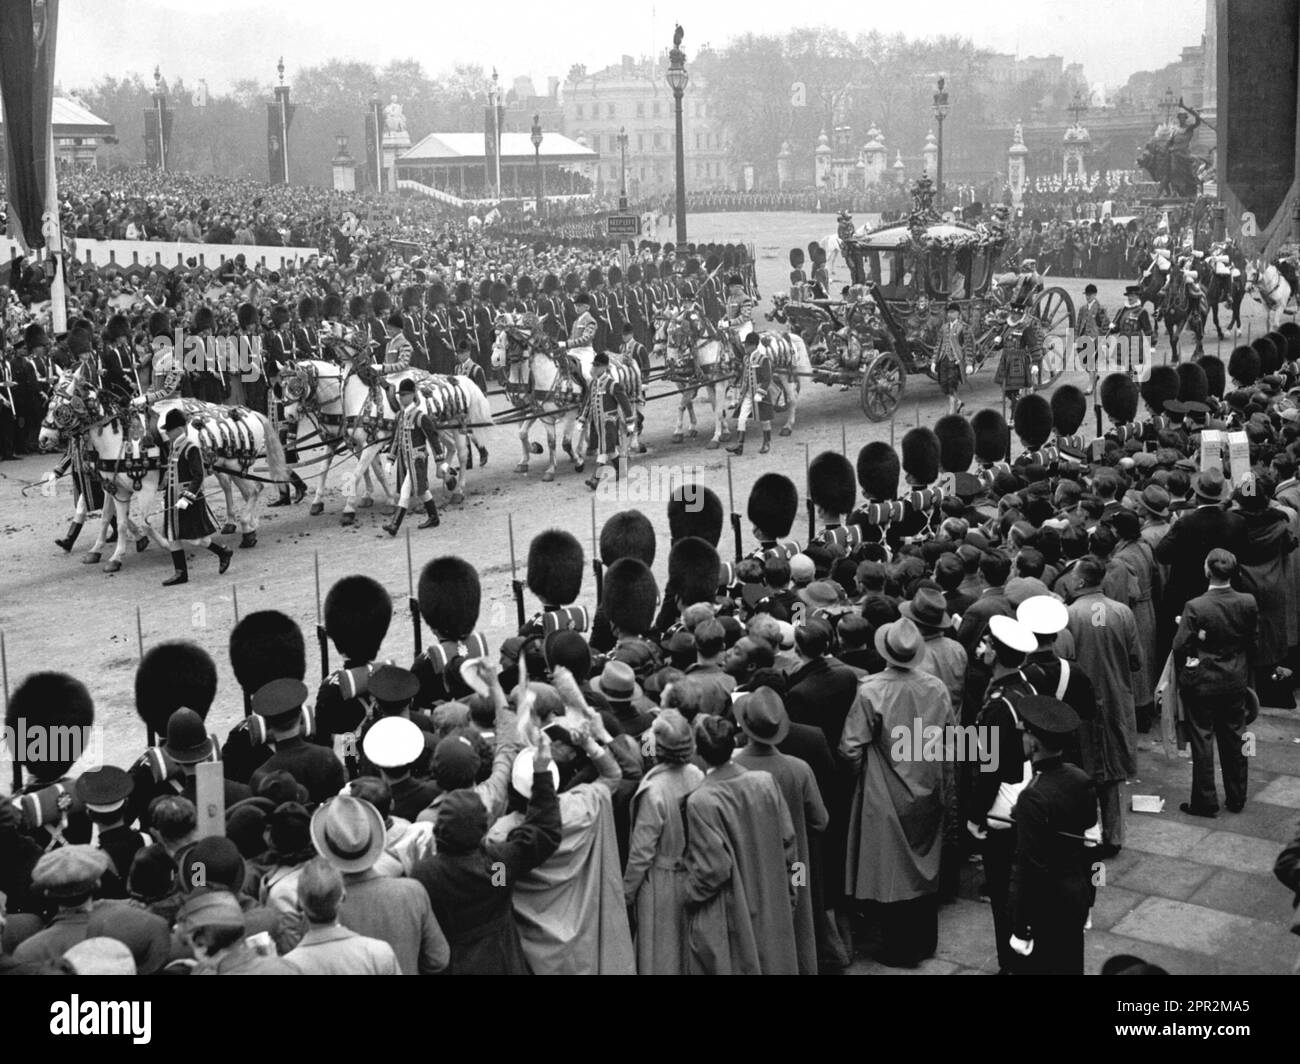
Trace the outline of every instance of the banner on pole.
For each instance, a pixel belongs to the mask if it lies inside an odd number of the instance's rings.
[[[9,234],[30,250],[47,246],[43,214],[52,209],[55,228],[58,222],[51,123],[58,0],[33,0],[0,4],[0,99],[3,109],[6,152]]]

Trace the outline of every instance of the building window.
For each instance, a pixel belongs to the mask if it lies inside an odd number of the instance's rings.
[[[657,118],[661,116],[661,105],[659,101],[655,101],[653,104],[653,116]]]
[[[644,181],[646,178],[646,167],[642,165],[639,169],[640,180]]]
[[[607,105],[607,117],[611,118],[615,117],[616,111],[615,106],[612,102]]]
[[[611,164],[609,168],[609,175],[611,179],[618,177],[618,166]]]
[[[703,141],[702,134],[696,133],[695,137],[696,149],[699,150],[702,148],[702,139]]]
[[[638,102],[636,105],[636,116],[639,118],[644,118],[645,108],[644,102]]]
[[[653,136],[654,147],[657,149],[662,149],[663,145],[663,135],[660,133],[655,133]]]
[[[610,134],[608,138],[609,144],[609,151],[613,153],[619,150],[618,139],[616,134]]]
[[[581,119],[584,117],[583,106],[584,105],[578,104],[576,106],[576,118]]]
[[[644,134],[637,134],[637,148],[638,152],[643,151],[644,149]]]

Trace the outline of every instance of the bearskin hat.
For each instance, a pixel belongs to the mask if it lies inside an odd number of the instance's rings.
[[[938,478],[940,462],[940,441],[932,429],[925,427],[915,427],[905,434],[901,442],[901,463],[903,469],[914,484],[929,485]]]
[[[318,305],[314,297],[308,296],[304,296],[299,302],[297,306],[297,315],[300,320],[304,320],[318,317]]]
[[[641,282],[643,277],[643,273],[640,264],[634,263],[629,265],[627,272],[626,280],[631,284],[637,284]]]
[[[791,249],[789,253],[789,261],[792,268],[799,271],[804,265],[806,260],[804,250],[797,247]]]
[[[641,268],[644,280],[648,281],[657,280],[659,277],[659,270],[653,262],[648,262],[643,264]]]
[[[216,665],[206,650],[194,643],[182,641],[155,644],[145,653],[136,671],[134,681],[135,706],[137,714],[150,730],[158,734],[165,734],[167,721],[176,709],[187,707],[205,719],[215,697],[218,682]]]
[[[1224,395],[1226,387],[1226,373],[1223,361],[1216,356],[1205,356],[1198,361],[1206,375],[1209,395],[1220,398]]]
[[[67,341],[69,353],[73,355],[89,354],[93,349],[93,338],[89,328],[77,326],[72,329],[68,335]]]
[[[239,305],[237,312],[237,323],[240,328],[249,328],[257,325],[257,312],[255,307],[249,303],[244,303]]]
[[[1175,366],[1152,366],[1147,378],[1140,386],[1140,395],[1145,404],[1155,413],[1163,412],[1165,403],[1178,398],[1180,382]]]
[[[721,536],[724,515],[720,499],[711,489],[694,482],[675,487],[666,506],[671,541],[675,542],[688,537],[697,537],[716,547]]]
[[[1052,427],[1059,436],[1070,436],[1077,432],[1085,419],[1087,411],[1087,400],[1085,395],[1076,385],[1060,385],[1053,391],[1050,401]],[[1017,434],[1026,439],[1017,425]]]
[[[811,462],[808,469],[809,495],[814,504],[829,514],[844,515],[853,510],[857,489],[853,467],[842,454],[832,451],[826,451],[817,455]]]
[[[44,329],[39,323],[32,323],[24,330],[24,343],[29,350],[48,345]],[[165,335],[171,330],[167,328],[161,335]],[[161,314],[164,319],[167,315]]]
[[[608,272],[608,284],[615,285],[622,283],[623,279],[623,275],[621,269],[616,265],[610,265]]]
[[[596,289],[604,283],[604,276],[600,268],[593,267],[588,271],[586,285],[589,290]]]
[[[1121,372],[1114,372],[1107,375],[1101,382],[1099,388],[1100,402],[1107,415],[1120,424],[1132,421],[1137,413],[1139,397],[1137,385],[1128,374]]]
[[[236,679],[242,689],[251,695],[272,680],[285,678],[302,680],[306,672],[306,651],[302,632],[293,620],[280,611],[266,610],[247,614],[232,630],[229,641],[229,656]]]
[[[1228,371],[1232,378],[1244,386],[1252,385],[1259,378],[1261,369],[1261,359],[1257,350],[1251,346],[1242,345],[1233,350],[1228,361]]]
[[[364,317],[367,311],[367,303],[364,297],[359,295],[355,295],[349,299],[348,308],[348,314],[350,318],[357,319]]]
[[[509,289],[503,281],[496,281],[491,288],[490,298],[492,302],[496,303],[504,301],[509,296]]]
[[[192,328],[194,332],[201,332],[205,330],[211,330],[214,326],[214,316],[211,308],[204,306],[200,306],[195,312],[193,317]]]
[[[697,259],[691,258],[686,261],[683,272],[683,277],[691,277],[700,272],[700,264]]]
[[[651,629],[658,600],[658,587],[649,567],[637,558],[625,557],[615,561],[605,572],[602,594],[602,606],[611,625],[626,634],[644,635]]]
[[[491,296],[492,288],[492,283],[490,279],[485,278],[480,281],[477,296],[480,301],[489,301]]]
[[[454,296],[457,303],[464,304],[469,303],[473,297],[473,292],[472,287],[468,282],[462,281],[456,284],[454,292]]]
[[[605,523],[600,533],[599,542],[600,559],[605,566],[610,566],[621,558],[634,558],[648,565],[653,565],[656,551],[655,531],[650,520],[640,510],[630,509],[613,514]]]
[[[165,311],[159,310],[151,314],[148,323],[150,338],[169,337],[172,332],[171,316]],[[29,338],[28,347],[32,346]]]
[[[392,309],[391,299],[386,291],[381,288],[372,292],[370,299],[371,308],[376,317],[380,317]]]
[[[1018,401],[1013,418],[1014,429],[1022,444],[1029,449],[1036,449],[1046,442],[1052,430],[1053,424],[1053,415],[1051,406],[1047,399],[1036,393],[1031,393]]]
[[[521,275],[516,282],[516,293],[522,299],[526,299],[533,295],[534,291],[534,285],[531,277],[525,275]]]
[[[461,640],[470,634],[478,623],[481,598],[480,577],[472,565],[457,556],[445,556],[431,560],[422,568],[418,582],[417,595],[421,616],[430,628],[444,638]]]
[[[1176,367],[1180,378],[1180,387],[1179,400],[1183,402],[1206,402],[1208,398],[1208,383],[1205,373],[1199,365],[1193,362],[1182,362]]]
[[[886,443],[877,440],[861,448],[857,457],[856,470],[859,485],[865,495],[881,500],[890,500],[896,497],[901,469],[898,454]]]
[[[1279,326],[1278,331],[1286,340],[1287,345],[1284,354],[1287,361],[1300,361],[1300,325],[1293,321],[1286,321]]]
[[[821,249],[820,245],[816,240],[809,243],[807,248],[809,261],[816,262],[817,258],[817,254]]]
[[[712,602],[717,591],[721,569],[721,564],[716,548],[701,538],[689,536],[676,542],[671,549],[668,562],[668,581],[676,596],[687,606],[697,602]]]
[[[425,297],[427,306],[435,306],[446,301],[447,297],[446,285],[441,282],[434,282],[428,289]]]
[[[112,342],[129,337],[130,333],[130,324],[128,319],[120,314],[115,314],[108,321],[105,330],[104,337],[107,342]]]
[[[373,578],[359,574],[345,577],[334,584],[326,596],[323,609],[324,627],[331,640],[345,659],[369,663],[376,658],[392,618],[392,602],[389,593]]]
[[[322,302],[321,315],[324,320],[335,321],[343,317],[343,304],[341,295],[334,293],[329,293]]]
[[[291,316],[289,308],[282,304],[276,304],[271,307],[270,318],[273,326],[281,326],[286,324],[291,320]]]
[[[975,439],[975,454],[982,462],[993,462],[1003,460],[1006,454],[1009,438],[1009,428],[1005,419],[1000,412],[991,408],[985,408],[976,412],[970,420]]]
[[[577,291],[581,284],[580,276],[574,272],[569,272],[564,279],[564,287],[565,291],[571,293]]]
[[[705,257],[704,270],[708,273],[713,273],[718,270],[721,265],[721,258],[715,253],[710,253]]]
[[[37,672],[28,676],[19,686],[8,701],[5,716],[5,726],[21,734],[23,723],[34,732],[37,727],[89,729],[94,723],[94,704],[88,689],[72,676],[58,672]],[[22,750],[15,756],[41,781],[59,779],[71,768],[73,760],[55,760],[54,748],[64,748],[76,744],[57,743],[44,756],[28,760],[28,750]]]
[[[975,435],[969,421],[959,413],[942,416],[935,424],[934,430],[940,444],[940,468],[947,472],[955,473],[968,471],[974,458],[975,448]]]
[[[1251,345],[1259,354],[1260,362],[1260,372],[1262,376],[1272,374],[1280,368],[1282,359],[1274,340],[1275,334],[1271,333],[1254,339]]]
[[[424,299],[424,293],[419,285],[409,285],[402,291],[401,304],[403,309],[419,308],[422,304]]]
[[[747,516],[752,525],[765,534],[775,539],[783,538],[789,534],[798,510],[798,491],[793,482],[782,474],[768,473],[760,476],[752,486],[747,505]]]
[[[527,586],[546,606],[566,606],[574,602],[580,593],[584,566],[583,547],[571,533],[560,529],[550,529],[537,535],[530,545],[527,563]]]

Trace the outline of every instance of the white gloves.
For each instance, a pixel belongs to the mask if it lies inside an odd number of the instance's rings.
[[[1022,956],[1027,957],[1032,954],[1034,944],[1032,939],[1020,939],[1013,934],[1010,939],[1010,945],[1013,951]]]
[[[987,829],[981,826],[972,821],[968,821],[966,826],[968,831],[975,839],[982,840],[987,839]]]
[[[187,510],[190,504],[190,500],[186,498],[180,498],[177,502],[176,506],[178,510],[182,511]]]
[[[146,397],[142,395],[131,398],[130,405],[131,408],[138,409],[142,408],[146,405],[147,401]]]
[[[43,478],[44,483],[54,483],[57,479],[57,475],[52,469],[51,471],[47,471]]]

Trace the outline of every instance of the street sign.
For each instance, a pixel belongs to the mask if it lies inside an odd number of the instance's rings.
[[[632,237],[639,236],[641,232],[641,218],[637,215],[628,214],[626,215],[610,215],[607,219],[607,235],[612,237],[617,236]]]

